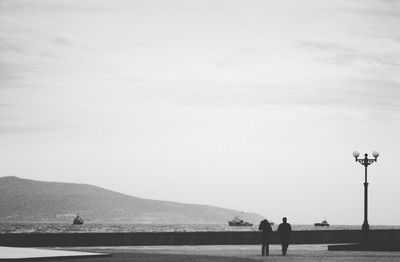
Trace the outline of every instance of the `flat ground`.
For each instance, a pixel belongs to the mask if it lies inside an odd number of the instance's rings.
[[[281,256],[280,245],[270,245],[270,256],[262,257],[260,254],[260,246],[250,245],[222,245],[220,246],[175,246],[133,247],[90,247],[61,248],[65,250],[112,253],[113,257],[91,258],[63,259],[63,261],[82,261],[86,262],[99,261],[115,262],[124,261],[151,262],[149,261],[159,262],[163,261],[170,262],[182,262],[186,261],[201,262],[225,262],[230,261],[237,262],[242,261],[246,262],[253,261],[400,261],[400,252],[376,252],[354,251],[327,251],[327,245],[290,245],[287,256]],[[48,259],[45,261],[58,261]]]

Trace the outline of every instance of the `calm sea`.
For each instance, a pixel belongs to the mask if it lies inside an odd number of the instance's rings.
[[[222,224],[103,224],[87,223],[83,225],[74,225],[66,223],[0,223],[0,233],[76,233],[99,232],[188,232],[211,231],[258,231],[258,226],[246,227],[232,227]],[[356,230],[361,229],[361,225],[332,225],[329,227],[316,227],[312,225],[292,225],[293,230]],[[400,229],[400,226],[371,225],[370,229]],[[272,225],[273,230],[277,230],[277,225]]]

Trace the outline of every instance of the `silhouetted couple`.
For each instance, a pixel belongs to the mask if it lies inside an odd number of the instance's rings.
[[[262,249],[262,256],[269,255],[269,245],[272,233],[272,229],[270,224],[268,220],[266,219],[265,219],[260,222],[259,229],[262,233],[261,237]],[[286,255],[289,244],[291,231],[291,225],[287,222],[287,218],[285,217],[281,220],[284,222],[280,224],[277,231],[281,241],[282,247],[282,255]]]

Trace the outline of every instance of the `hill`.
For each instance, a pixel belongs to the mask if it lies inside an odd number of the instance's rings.
[[[90,185],[82,184],[37,181],[8,176],[0,178],[0,190],[1,194],[0,209],[0,222],[63,222],[70,223],[77,212],[84,218],[86,223],[164,223],[168,224],[187,223],[212,224],[225,223],[240,213],[239,211],[212,206],[145,199],[127,195]],[[256,223],[261,220],[262,216],[252,213],[246,213],[242,216],[245,220]]]

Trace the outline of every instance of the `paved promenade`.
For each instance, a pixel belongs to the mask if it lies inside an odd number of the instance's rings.
[[[141,262],[184,262],[188,261],[199,262],[227,262],[276,261],[342,261],[400,261],[400,252],[372,252],[350,251],[327,251],[327,245],[290,245],[287,256],[281,256],[280,245],[270,245],[270,256],[264,257],[260,256],[260,247],[257,245],[241,245],[237,246],[231,245],[220,245],[216,246],[172,246],[118,247],[82,247],[41,249],[23,248],[17,251],[27,254],[30,252],[49,252],[48,254],[60,252],[73,251],[70,255],[74,254],[79,255],[79,252],[88,252],[81,254],[112,253],[112,256],[104,257],[91,257],[79,256],[79,258],[72,256],[63,256],[62,261],[75,261],[92,262],[96,261],[103,262],[126,262],[130,261]],[[60,261],[60,259],[55,257],[47,256],[46,261]],[[31,261],[38,261],[37,258]],[[0,254],[3,254],[0,249]]]
[[[50,249],[32,248],[28,248],[8,247],[0,246],[0,261],[16,260],[29,259],[33,260],[33,259],[37,260],[57,258],[57,259],[64,258],[79,258],[94,257],[98,258],[102,256],[109,256],[109,254],[101,253],[88,252],[76,251],[71,251]]]
[[[130,247],[118,247],[74,248],[69,250],[82,250],[94,252],[100,252],[113,253],[113,256],[108,258],[84,259],[88,262],[97,261],[131,261],[148,262],[152,261],[156,262],[167,261],[179,262],[184,261],[207,262],[215,261],[220,262],[233,261],[231,262],[270,261],[349,261],[400,261],[400,252],[370,252],[348,251],[327,251],[327,245],[291,245],[286,256],[281,256],[281,250],[279,245],[270,245],[270,256],[264,257],[260,256],[261,248],[257,245],[218,245],[216,246],[174,246]]]

